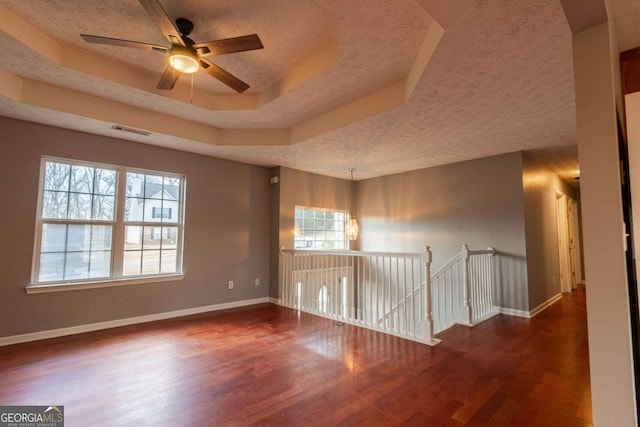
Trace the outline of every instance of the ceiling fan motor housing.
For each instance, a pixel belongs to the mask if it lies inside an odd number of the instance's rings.
[[[187,36],[193,31],[194,25],[191,21],[185,18],[177,18],[175,22],[176,22],[176,26],[181,35],[186,36]]]

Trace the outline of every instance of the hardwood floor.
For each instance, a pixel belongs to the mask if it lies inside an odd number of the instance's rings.
[[[532,320],[500,315],[472,329],[457,326],[441,335],[442,344],[431,347],[320,318],[268,304],[5,347],[0,347],[0,405],[65,405],[66,426],[238,426],[251,425],[334,426],[415,426],[504,425],[579,426],[591,424],[591,409],[584,291],[568,295]]]

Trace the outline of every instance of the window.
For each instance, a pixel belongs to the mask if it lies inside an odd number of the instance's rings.
[[[347,216],[347,212],[340,210],[330,210],[318,208],[296,206],[295,211],[295,226],[294,249],[307,249],[342,250],[346,249],[346,241],[344,229]]]
[[[170,219],[171,217],[172,208],[163,208],[153,207],[152,212],[152,218],[155,218]]]
[[[182,176],[160,172],[141,171],[112,166],[58,159],[43,159],[37,221],[37,237],[32,281],[34,285],[63,283],[92,282],[181,273],[184,193],[185,181]]]

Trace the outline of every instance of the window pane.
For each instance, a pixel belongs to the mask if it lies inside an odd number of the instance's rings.
[[[67,216],[68,193],[53,191],[45,191],[43,197],[43,210],[42,217],[49,219],[65,219]]]
[[[172,200],[177,201],[180,197],[179,191],[180,179],[173,177],[163,177],[164,199],[167,200]]]
[[[160,250],[143,250],[142,269],[142,274],[158,274],[160,271]]]
[[[111,251],[98,251],[96,252],[91,252],[90,258],[90,262],[89,277],[93,278],[102,277],[108,277],[111,273],[110,269]]]
[[[70,192],[87,193],[93,193],[93,187],[94,177],[93,179],[94,168],[90,167],[77,166],[73,165],[71,168]]]
[[[45,171],[44,188],[47,190],[68,191],[69,187],[69,177],[70,165],[51,162],[46,162]]]
[[[42,253],[40,257],[39,272],[38,281],[42,282],[51,281],[58,281],[63,279],[65,253]]]
[[[112,170],[102,169],[95,169],[95,189],[94,193],[104,195],[115,195],[117,182],[116,177],[116,171]]]
[[[344,235],[342,231],[334,231],[336,232],[328,233],[327,234],[327,238],[332,240],[339,241],[344,241]]]
[[[148,199],[163,199],[163,178],[160,176],[151,175],[147,175],[146,178],[145,189],[145,193],[144,197]]]
[[[142,228],[144,227],[138,226],[125,226],[125,250],[142,250]]]
[[[298,249],[307,249],[312,247],[313,245],[313,239],[309,237],[305,236],[296,236],[294,240],[295,248]]]
[[[178,227],[162,227],[162,242],[161,240],[162,249],[177,249],[177,239]]]
[[[162,250],[161,257],[161,273],[176,273],[177,252],[176,250]]]
[[[144,199],[138,198],[127,198],[125,204],[125,221],[134,221],[139,222],[143,220],[144,204]]]
[[[143,234],[143,249],[147,250],[152,249],[160,249],[162,227],[153,227],[145,226]]]
[[[144,197],[144,190],[143,188],[145,175],[144,174],[134,173],[128,172],[126,175],[126,196],[131,197]]]
[[[87,252],[90,250],[91,230],[91,225],[68,225],[67,246],[67,252],[73,251],[74,252]]]
[[[66,245],[66,237],[67,225],[63,224],[43,224],[41,242],[41,252],[45,253],[48,252],[64,252]]]
[[[113,196],[109,196],[93,195],[93,206],[92,219],[96,220],[107,221],[112,221],[114,217],[115,204],[115,200]]]
[[[91,212],[92,196],[89,194],[69,193],[69,204],[68,219],[91,219]]]
[[[123,275],[126,276],[136,275],[140,275],[141,269],[141,263],[142,251],[125,251],[124,255],[123,264]]]
[[[164,200],[162,203],[162,210],[156,212],[156,215],[161,218],[162,223],[177,223],[179,218],[178,217],[178,202],[170,200]]]
[[[108,251],[111,249],[112,231],[112,226],[95,225],[92,226],[91,241],[91,251]]]
[[[144,222],[162,222],[162,200],[152,199],[146,199],[144,209]]]
[[[69,280],[86,278],[88,277],[89,257],[89,252],[67,252],[66,256],[65,267],[64,279]]]

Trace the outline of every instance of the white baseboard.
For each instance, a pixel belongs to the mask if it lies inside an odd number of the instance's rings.
[[[532,310],[530,311],[518,310],[507,308],[500,307],[499,309],[501,314],[503,314],[520,317],[527,318],[532,318],[537,315],[556,302],[562,298],[562,293],[558,293]]]
[[[279,305],[279,301],[281,301],[277,298],[269,297],[269,302],[275,304]]]
[[[212,305],[147,315],[102,322],[49,330],[4,337],[0,337],[0,346],[3,346],[70,335],[100,330],[130,325],[150,322],[167,319],[233,308],[271,302],[269,297],[252,299]]]
[[[562,293],[557,294],[530,311],[531,317],[535,316],[562,298]]]
[[[518,310],[509,308],[500,307],[499,310],[501,314],[502,314],[519,317],[527,318],[531,318],[531,316],[530,312],[522,310]]]

